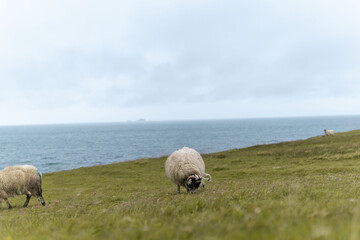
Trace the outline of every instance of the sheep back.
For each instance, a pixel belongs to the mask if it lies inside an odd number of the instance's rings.
[[[203,160],[200,154],[195,150],[187,147],[183,147],[183,148],[176,151],[171,154],[167,159],[165,163],[165,169],[167,177],[173,182],[178,185],[185,186],[186,179],[191,175],[196,174],[202,178],[205,176],[205,165]]]

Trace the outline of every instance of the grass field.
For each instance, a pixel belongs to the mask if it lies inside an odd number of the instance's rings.
[[[257,146],[218,153],[203,155],[206,166],[206,171],[212,175],[214,181],[206,184],[206,188],[195,194],[187,194],[184,188],[181,195],[176,195],[176,186],[167,179],[164,170],[164,164],[166,157],[105,165],[47,174],[43,178],[43,194],[48,206],[44,207],[35,199],[31,199],[28,209],[21,207],[25,200],[25,196],[9,199],[14,208],[9,210],[3,205],[0,211],[0,240],[19,239],[264,239],[360,239],[360,130],[344,133],[338,133],[333,137],[321,136],[299,141]]]

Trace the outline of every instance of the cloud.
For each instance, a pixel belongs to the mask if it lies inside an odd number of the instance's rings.
[[[190,109],[188,113],[172,114],[173,119],[195,116],[212,117],[217,110],[224,116],[232,117],[231,109],[226,115],[226,106],[232,104],[241,111],[240,117],[253,116],[251,106],[260,114],[262,103],[271,102],[279,104],[279,110],[273,114],[265,111],[263,116],[295,114],[287,102],[299,107],[311,101],[321,102],[322,109],[329,109],[336,99],[342,104],[351,104],[350,98],[355,98],[360,89],[359,80],[359,17],[360,4],[354,1],[304,1],[298,2],[278,0],[234,1],[203,0],[187,1],[111,1],[52,1],[36,0],[31,2],[25,1],[2,1],[0,11],[0,108],[2,114],[11,113],[14,117],[36,122],[44,116],[53,115],[48,121],[52,122],[62,114],[61,121],[81,121],[73,116],[76,111],[82,112],[85,121],[91,118],[98,120],[122,120],[136,117],[139,111],[153,118],[160,116],[167,119],[165,112],[186,107]],[[345,108],[336,104],[338,114]],[[308,110],[309,115],[316,110]]]

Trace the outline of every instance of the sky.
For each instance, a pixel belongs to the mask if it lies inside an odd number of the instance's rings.
[[[304,0],[300,1],[278,0],[151,0],[104,0],[100,1],[84,0],[0,0],[0,125],[46,124],[57,123],[118,122],[143,118],[149,120],[175,120],[315,116],[360,114],[360,2],[353,0]]]

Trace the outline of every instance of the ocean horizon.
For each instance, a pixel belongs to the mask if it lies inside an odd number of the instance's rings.
[[[224,151],[237,148],[243,148],[256,145],[276,143],[304,139],[324,134],[323,129],[332,129],[336,132],[341,132],[360,129],[360,116],[328,116],[326,117],[295,117],[209,120],[157,121],[140,121],[113,123],[55,124],[10,126],[0,126],[0,167],[21,164],[30,164],[35,166],[45,173],[68,170],[83,167],[135,160],[145,158],[153,158],[167,155],[184,146],[191,147],[202,153],[210,153]]]

